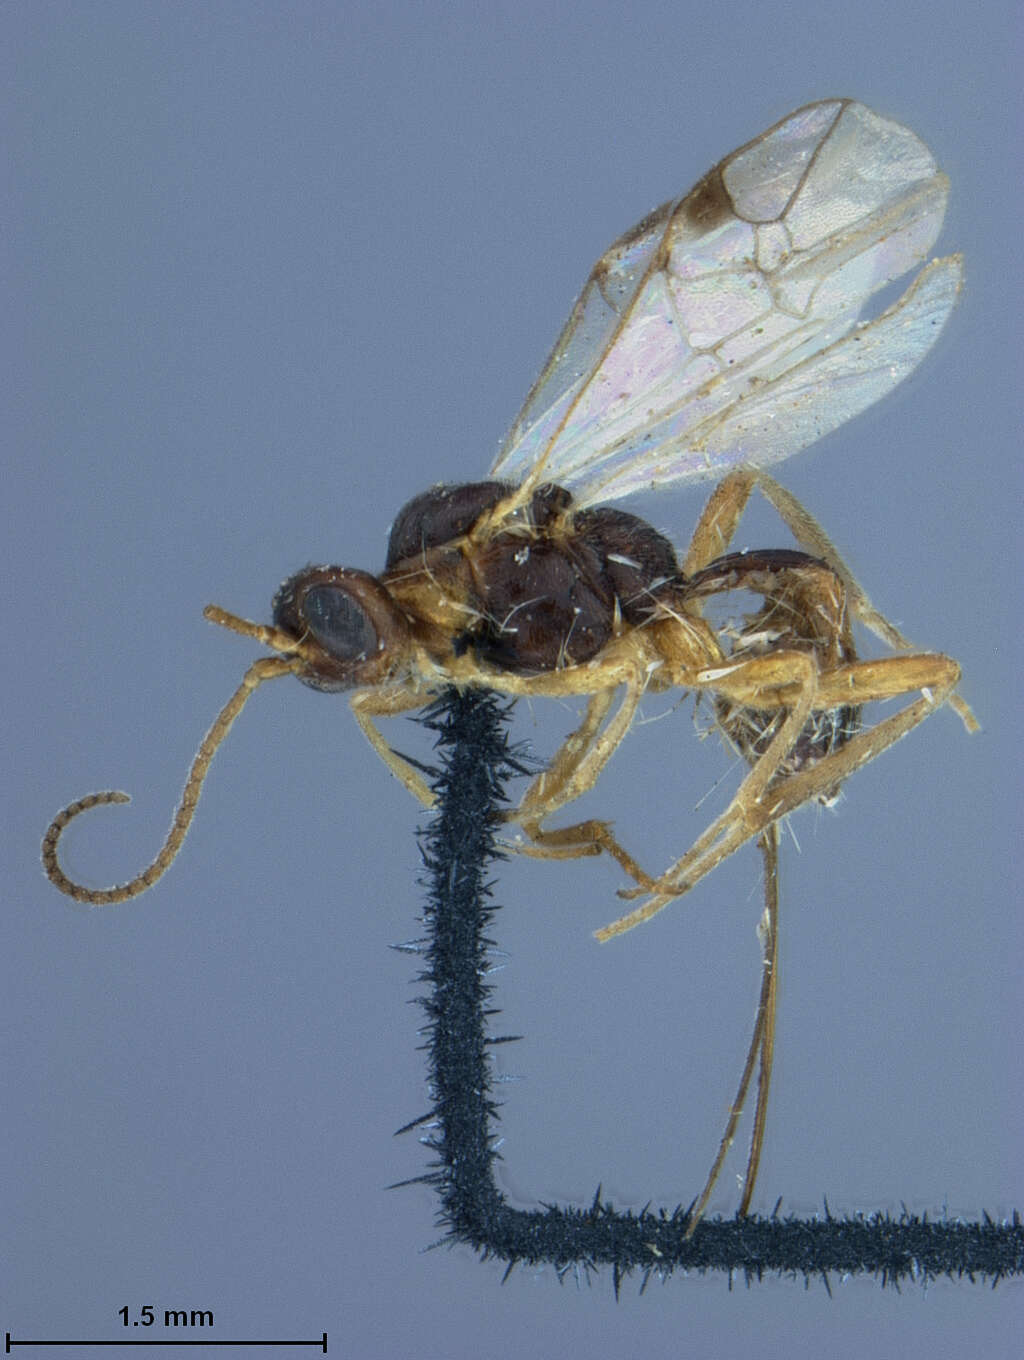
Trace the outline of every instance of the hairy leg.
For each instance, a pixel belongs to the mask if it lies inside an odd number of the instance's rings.
[[[742,785],[728,808],[669,870],[659,878],[651,895],[640,907],[595,933],[601,942],[650,919],[675,898],[684,894],[739,846],[800,806],[832,788],[906,735],[948,700],[961,673],[955,662],[940,654],[916,654],[854,664],[814,682],[810,696],[815,708],[853,702],[863,703],[922,690],[924,695],[897,713],[850,739],[845,745],[806,768],[776,781],[775,775],[792,742],[794,715],[801,714],[797,734],[811,706],[806,702],[790,710],[787,719]],[[748,695],[740,701],[756,707],[755,696]],[[627,897],[640,895],[636,889],[621,894]],[[721,682],[708,685],[722,692]],[[754,667],[761,658],[746,664]]]

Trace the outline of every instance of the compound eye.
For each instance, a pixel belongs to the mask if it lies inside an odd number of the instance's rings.
[[[302,614],[311,632],[323,648],[333,657],[342,661],[361,661],[373,656],[379,650],[379,637],[373,622],[357,600],[346,589],[326,584],[312,587],[306,592],[302,601]]]
[[[303,664],[296,674],[306,684],[329,693],[378,684],[386,680],[406,655],[409,639],[408,623],[382,583],[367,572],[336,566],[310,566],[285,581],[273,599],[273,625],[294,640]]]

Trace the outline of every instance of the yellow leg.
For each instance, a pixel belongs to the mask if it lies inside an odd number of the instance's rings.
[[[375,752],[391,772],[418,801],[426,807],[434,806],[435,796],[423,778],[410,763],[393,751],[373,720],[376,717],[394,716],[423,706],[427,696],[421,694],[411,695],[405,690],[377,691],[367,689],[357,692],[350,701],[350,706],[357,723]]]
[[[657,882],[653,894],[642,906],[595,933],[601,942],[652,918],[672,900],[686,892],[743,843],[801,805],[831,789],[904,736],[949,699],[960,674],[955,662],[939,654],[915,654],[850,665],[835,674],[845,676],[845,699],[835,692],[829,676],[806,687],[802,704],[791,709],[786,720],[737,793],[729,807],[695,843]],[[919,689],[926,693],[903,710],[850,739],[845,745],[803,770],[773,782],[780,765],[801,730],[809,710],[853,702],[864,703]],[[873,683],[861,685],[857,674],[867,668]],[[740,701],[756,706],[749,695]],[[621,895],[637,896],[636,890]],[[756,667],[760,658],[747,664]],[[710,686],[722,692],[721,684]]]
[[[762,835],[759,842],[764,860],[765,886],[765,909],[759,930],[762,946],[762,982],[751,1040],[738,1087],[718,1150],[703,1189],[691,1212],[686,1237],[691,1238],[704,1213],[734,1138],[739,1119],[744,1108],[755,1064],[759,1066],[757,1101],[739,1214],[746,1216],[754,1192],[762,1150],[773,1061],[777,990],[778,935],[778,827],[773,824]]]

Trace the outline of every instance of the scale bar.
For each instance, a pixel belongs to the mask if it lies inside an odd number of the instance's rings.
[[[131,1346],[161,1346],[282,1347],[289,1346],[320,1347],[323,1354],[328,1352],[328,1335],[326,1331],[317,1340],[239,1340],[189,1339],[105,1340],[30,1340],[14,1339],[9,1332],[5,1332],[5,1353],[9,1355],[14,1347],[83,1346],[104,1347]]]

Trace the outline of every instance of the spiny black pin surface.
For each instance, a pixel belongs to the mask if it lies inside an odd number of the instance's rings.
[[[489,935],[497,910],[487,872],[503,856],[497,838],[508,779],[525,772],[522,755],[508,744],[509,703],[486,691],[451,689],[425,712],[421,721],[437,734],[438,768],[430,773],[439,804],[422,838],[427,893],[424,939],[401,946],[425,960],[419,979],[429,989],[420,1001],[427,1015],[426,1040],[432,1108],[398,1132],[426,1126],[433,1160],[427,1173],[399,1184],[430,1182],[440,1196],[439,1219],[448,1241],[468,1243],[482,1255],[508,1262],[505,1279],[517,1263],[553,1265],[562,1280],[570,1270],[582,1276],[609,1265],[616,1294],[623,1279],[636,1271],[644,1288],[652,1276],[667,1277],[675,1270],[718,1271],[753,1282],[769,1274],[797,1274],[829,1284],[830,1274],[872,1273],[885,1285],[928,1281],[943,1275],[991,1282],[1024,1273],[1024,1226],[1017,1211],[1007,1222],[931,1220],[908,1212],[837,1218],[827,1209],[810,1219],[777,1216],[703,1220],[689,1240],[687,1208],[618,1211],[597,1192],[588,1208],[543,1204],[529,1211],[508,1206],[494,1179],[497,1105],[492,1098],[489,1047],[514,1036],[490,1035],[492,985],[487,979],[496,947]]]

